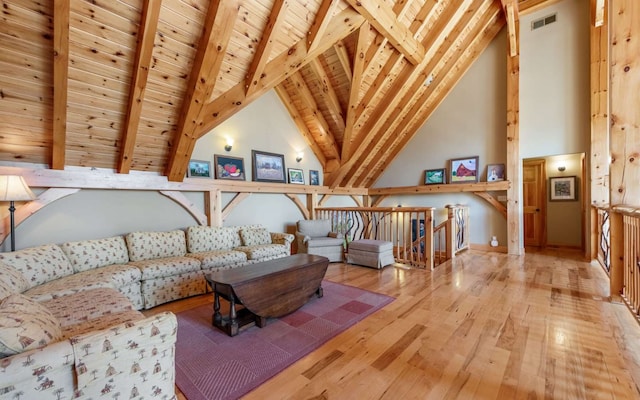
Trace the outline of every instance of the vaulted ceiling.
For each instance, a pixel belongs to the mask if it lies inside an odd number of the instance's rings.
[[[540,6],[545,0],[378,0],[4,0],[0,32],[0,160],[39,163],[58,170],[71,166],[106,168],[125,173],[135,170],[159,172],[174,181],[181,181],[197,140],[267,91],[275,89],[323,167],[326,185],[349,187],[369,187],[427,119],[505,23],[505,9],[522,10]]]

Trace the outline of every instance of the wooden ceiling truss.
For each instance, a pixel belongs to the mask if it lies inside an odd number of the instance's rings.
[[[182,181],[197,140],[273,88],[324,169],[325,183],[333,188],[371,187],[501,28],[507,23],[511,54],[518,54],[516,25],[519,14],[535,10],[555,0],[307,0],[223,0],[55,0],[51,4],[30,0],[17,0],[5,4],[0,40],[3,51],[0,61],[0,121],[3,138],[0,160],[39,163],[58,169],[73,166],[111,169],[125,174],[135,170],[158,172],[172,181]]]

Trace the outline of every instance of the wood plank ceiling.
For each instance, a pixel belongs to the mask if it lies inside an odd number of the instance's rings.
[[[196,140],[266,92],[274,88],[323,167],[326,184],[335,187],[369,187],[406,144],[505,23],[505,0],[116,0],[4,0],[0,32],[0,160],[36,163],[59,169],[70,166],[109,168],[126,174],[133,170],[160,172],[173,181],[182,181]],[[540,0],[525,0],[519,7],[537,6]]]

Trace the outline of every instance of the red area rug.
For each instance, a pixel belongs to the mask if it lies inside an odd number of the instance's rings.
[[[211,325],[212,305],[201,306],[178,314],[178,331],[176,349],[176,384],[189,400],[236,399],[247,393],[341,332],[393,301],[393,297],[323,280],[324,297],[320,298],[314,297],[304,306],[286,317],[270,320],[265,328],[251,327],[232,338]]]

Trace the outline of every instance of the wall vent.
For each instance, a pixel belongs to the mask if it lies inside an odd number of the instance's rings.
[[[531,30],[535,30],[543,27],[557,21],[557,14],[553,14],[549,15],[536,20],[532,21],[531,26]]]

